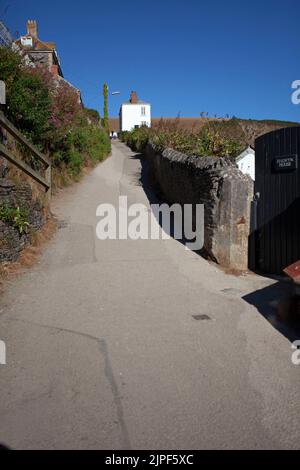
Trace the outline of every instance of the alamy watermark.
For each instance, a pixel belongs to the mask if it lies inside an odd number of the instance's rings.
[[[165,240],[172,237],[183,242],[187,250],[197,251],[202,249],[204,244],[204,204],[186,204],[182,206],[174,203],[171,207],[167,204],[153,204],[149,207],[143,204],[134,204],[128,205],[128,200],[127,196],[120,196],[117,209],[113,204],[100,204],[97,209],[96,216],[100,218],[96,228],[96,235],[99,240],[124,240],[128,239],[135,240]]]
[[[5,342],[0,340],[0,365],[6,365],[6,346]]]
[[[292,83],[291,88],[294,90],[291,96],[291,100],[293,104],[298,105],[300,104],[300,80],[296,80]]]

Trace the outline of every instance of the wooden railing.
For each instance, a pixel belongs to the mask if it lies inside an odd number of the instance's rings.
[[[31,144],[15,127],[4,115],[2,111],[0,111],[0,127],[4,128],[12,137],[26,148],[38,161],[42,163],[45,171],[44,176],[33,169],[29,165],[23,161],[15,157],[11,151],[4,145],[0,142],[0,155],[2,156],[10,162],[44,187],[46,191],[49,198],[51,197],[51,164],[50,160]]]

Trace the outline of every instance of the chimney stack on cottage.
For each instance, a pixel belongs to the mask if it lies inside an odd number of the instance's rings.
[[[27,34],[32,37],[37,38],[38,38],[38,26],[36,21],[34,20],[28,20],[27,23]]]
[[[138,96],[136,92],[134,91],[131,92],[130,100],[131,104],[138,104]]]

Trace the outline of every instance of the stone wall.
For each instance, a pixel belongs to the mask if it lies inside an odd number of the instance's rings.
[[[250,177],[244,174],[227,158],[205,157],[190,157],[168,148],[161,154],[157,152],[149,144],[144,152],[149,165],[150,173],[154,182],[158,185],[166,200],[170,203],[191,204],[204,204],[205,210],[205,223],[204,250],[212,259],[224,267],[239,271],[248,270],[248,240],[250,229],[250,208],[253,197],[253,183]]]
[[[8,179],[0,178],[0,204],[9,207],[25,207],[28,211],[28,221],[31,227],[22,235],[20,235],[18,230],[11,224],[0,220],[0,262],[7,261],[15,261],[17,260],[22,249],[30,242],[32,231],[40,230],[46,222],[47,216],[41,203],[33,200],[31,187],[28,183],[24,183],[16,185]]]

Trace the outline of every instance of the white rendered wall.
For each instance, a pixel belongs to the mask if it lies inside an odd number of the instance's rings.
[[[253,179],[251,180],[255,181],[255,154],[249,152],[238,161],[237,164],[239,168],[244,174],[248,174]]]
[[[142,126],[144,122],[148,127],[151,127],[151,106],[148,104],[123,104],[121,108],[121,131],[130,131],[136,126]],[[142,108],[145,108],[145,115],[142,115]]]

